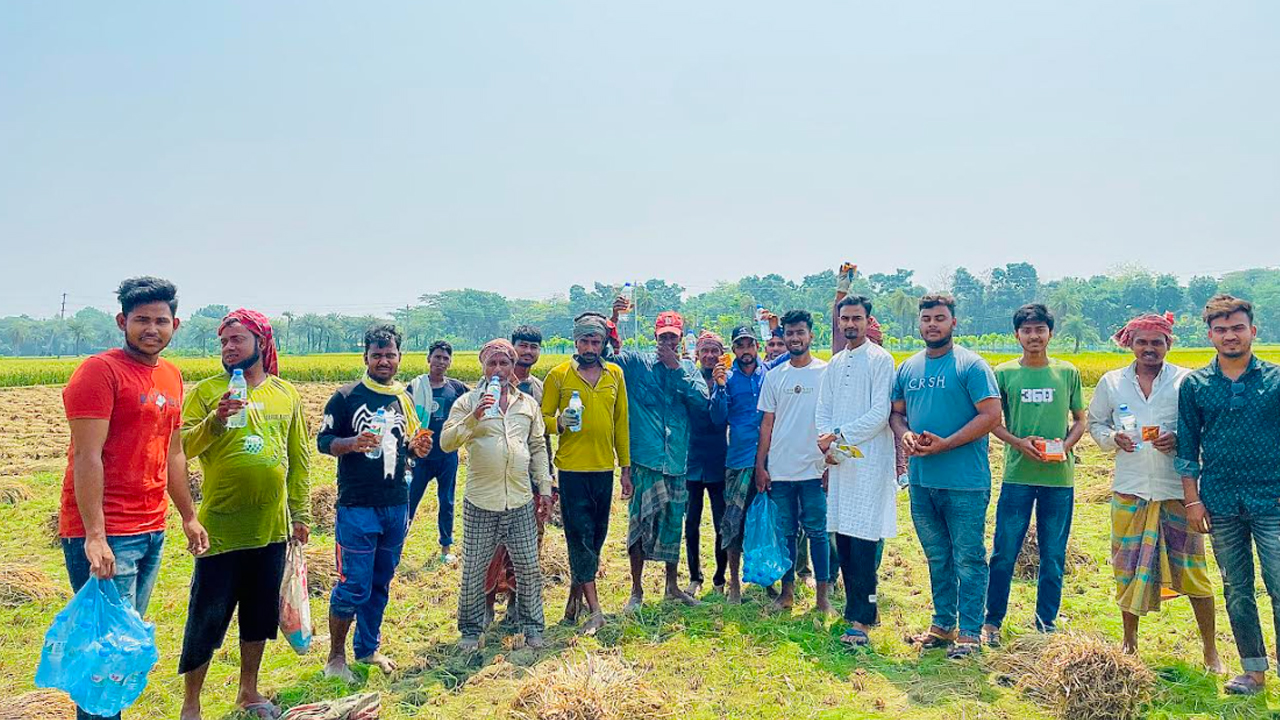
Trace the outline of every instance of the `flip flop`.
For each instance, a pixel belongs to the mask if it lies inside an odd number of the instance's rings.
[[[943,648],[949,647],[954,640],[954,633],[940,633],[936,628],[931,626],[929,629],[917,635],[907,637],[906,641],[921,650],[925,650]]]
[[[851,649],[867,647],[869,644],[869,638],[866,632],[857,628],[850,627],[846,629],[839,639],[842,644]]]
[[[274,720],[280,717],[282,710],[269,700],[267,701],[249,703],[238,708],[239,711],[251,717],[263,720]]]
[[[981,640],[970,638],[963,638],[958,640],[947,650],[947,659],[957,661],[965,659],[980,652],[982,648]]]
[[[1259,682],[1247,675],[1242,674],[1227,681],[1224,685],[1224,689],[1227,694],[1248,696],[1260,693],[1264,688],[1264,684]]]

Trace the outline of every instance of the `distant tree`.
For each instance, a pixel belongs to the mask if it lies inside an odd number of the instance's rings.
[[[1195,276],[1190,279],[1187,289],[1187,296],[1189,303],[1189,310],[1194,313],[1199,313],[1210,298],[1217,293],[1219,284],[1217,279],[1209,276]]]
[[[1093,344],[1099,342],[1099,336],[1097,331],[1082,315],[1072,315],[1061,319],[1057,322],[1055,327],[1056,335],[1074,341],[1074,352],[1079,353],[1083,344]]]

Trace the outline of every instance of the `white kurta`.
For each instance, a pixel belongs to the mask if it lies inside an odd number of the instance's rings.
[[[827,531],[871,541],[892,537],[896,534],[896,495],[897,491],[894,435],[888,423],[891,410],[891,396],[894,379],[894,361],[889,353],[874,343],[867,342],[855,350],[844,350],[833,357],[822,379],[816,413],[816,424],[819,435],[842,430],[846,439],[862,451],[864,458],[850,458],[830,468],[827,504]]]

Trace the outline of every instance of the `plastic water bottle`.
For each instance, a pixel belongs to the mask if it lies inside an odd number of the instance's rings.
[[[697,338],[692,332],[685,334],[684,341],[685,351],[689,358],[696,360],[697,354]]]
[[[248,387],[242,369],[237,368],[233,372],[228,387],[230,399],[247,403],[248,397]],[[247,426],[247,406],[227,419],[226,428],[243,428]]]
[[[770,337],[771,331],[769,323],[765,317],[765,311],[762,305],[758,304],[756,310],[756,320],[760,337],[760,341],[763,345]]]
[[[500,414],[500,403],[502,388],[500,379],[496,374],[489,379],[486,391],[486,395],[494,399],[493,404],[486,410],[485,415],[488,418],[497,418]]]
[[[387,414],[385,408],[379,408],[372,421],[368,431],[378,436],[378,444],[373,448],[365,452],[365,456],[370,459],[380,459],[383,454],[382,441],[386,432],[387,422]]]
[[[1132,412],[1127,404],[1120,404],[1118,414],[1118,420],[1120,425],[1121,431],[1129,437],[1133,441],[1135,451],[1142,448],[1142,437],[1138,427],[1136,416]]]
[[[583,403],[579,391],[573,391],[567,407],[566,414],[569,418],[566,424],[569,430],[573,432],[579,432],[582,428]]]
[[[635,289],[631,282],[626,282],[622,287],[619,295],[627,301],[627,309],[619,314],[618,318],[620,323],[628,323],[631,321],[634,308],[634,295]]]

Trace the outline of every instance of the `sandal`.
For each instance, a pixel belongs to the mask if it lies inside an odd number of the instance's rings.
[[[851,649],[867,647],[869,644],[869,638],[866,632],[858,628],[850,627],[844,631],[839,640],[842,644]]]
[[[968,637],[964,637],[956,640],[954,644],[947,650],[947,659],[957,661],[965,659],[980,652],[982,647],[981,640]]]
[[[1264,688],[1264,683],[1261,683],[1246,674],[1242,674],[1227,681],[1224,685],[1224,689],[1227,694],[1248,696],[1260,693]]]
[[[955,639],[955,630],[945,632],[931,625],[926,631],[914,636],[907,636],[905,640],[920,650],[938,649],[948,647]]]
[[[280,717],[282,710],[270,701],[263,701],[261,702],[249,703],[239,707],[239,711],[253,718],[257,718],[263,720],[274,720]]]

